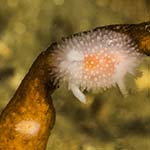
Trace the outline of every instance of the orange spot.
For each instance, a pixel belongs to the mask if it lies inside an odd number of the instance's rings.
[[[99,64],[99,60],[96,54],[91,54],[87,56],[86,56],[84,60],[84,65],[85,69],[92,70],[96,68]]]
[[[113,74],[115,70],[115,66],[118,62],[118,60],[116,54],[113,54],[108,52],[104,52],[102,53],[98,53],[90,54],[86,56],[85,55],[84,62],[83,60],[85,74],[88,74],[86,73],[91,74],[93,72],[99,72],[99,74],[102,73],[106,75],[111,75]]]

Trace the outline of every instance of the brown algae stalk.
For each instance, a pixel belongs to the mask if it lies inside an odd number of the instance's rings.
[[[54,124],[55,116],[55,111],[53,106],[52,101],[51,95],[56,87],[52,83],[51,79],[48,72],[49,68],[48,59],[49,59],[50,51],[48,50],[41,53],[34,63],[17,90],[15,94],[1,114],[0,119],[0,150],[28,150],[26,149],[33,150],[44,150],[46,147],[47,141],[50,134],[50,130],[51,130]]]
[[[131,73],[134,71],[135,63],[138,64],[139,59],[146,55],[150,55],[150,21],[145,23],[137,24],[111,25],[97,28],[91,31],[76,34],[70,37],[64,39],[59,43],[52,44],[48,49],[40,54],[21,83],[15,94],[1,114],[0,117],[0,150],[24,150],[28,149],[33,150],[45,150],[50,132],[54,124],[55,116],[55,111],[52,102],[51,95],[57,87],[57,84],[60,80],[68,82],[69,87],[77,98],[83,102],[85,102],[84,94],[81,92],[80,88],[88,90],[93,89],[110,87],[117,83],[120,87],[123,94],[126,93],[122,81],[124,76],[120,76],[122,70],[117,72],[118,66],[121,64],[120,70],[124,66],[127,72]],[[115,82],[110,82],[112,78]],[[76,71],[76,65],[78,68]],[[74,76],[76,72],[77,76]]]

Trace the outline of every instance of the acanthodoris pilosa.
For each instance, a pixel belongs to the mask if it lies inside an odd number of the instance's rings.
[[[110,30],[101,28],[95,30],[76,34],[64,39],[53,47],[54,51],[52,56],[55,57],[53,64],[53,72],[55,76],[56,80],[64,81],[68,83],[68,87],[73,93],[80,101],[85,103],[86,101],[85,95],[83,93],[84,90],[90,91],[91,90],[105,89],[114,86],[118,85],[118,86],[123,94],[126,95],[127,93],[124,83],[124,78],[127,73],[130,73],[134,75],[134,71],[141,61],[142,55],[139,51],[138,47],[134,41],[128,35]]]

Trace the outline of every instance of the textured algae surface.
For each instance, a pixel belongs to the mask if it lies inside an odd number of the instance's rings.
[[[34,0],[30,1],[8,0],[1,0],[0,11],[0,93],[0,111],[3,109],[10,99],[21,81],[30,67],[32,63],[40,52],[48,47],[51,42],[59,40],[61,37],[69,35],[73,33],[97,27],[102,25],[124,23],[137,23],[149,20],[150,8],[150,2],[147,0],[132,1],[128,0],[124,1],[116,0],[78,0],[74,1],[68,0]],[[67,90],[66,85],[62,85],[53,95],[53,99],[57,114],[55,126],[53,130],[47,146],[47,150],[131,150],[150,150],[150,68],[150,59],[146,58],[139,68],[143,73],[141,77],[134,78],[128,74],[126,78],[126,85],[130,95],[126,98],[123,98],[117,88],[114,88],[101,93],[87,94],[88,103],[86,105],[82,104],[73,96],[71,92]]]

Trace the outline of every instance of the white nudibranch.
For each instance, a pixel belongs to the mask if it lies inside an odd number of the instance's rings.
[[[124,83],[125,74],[129,73],[134,75],[135,69],[139,64],[143,55],[139,53],[138,47],[132,39],[126,34],[113,31],[106,29],[100,28],[93,31],[85,32],[77,34],[63,40],[54,47],[53,55],[54,59],[53,66],[53,71],[57,80],[64,81],[68,83],[68,87],[79,100],[84,103],[86,102],[86,98],[83,92],[84,90],[91,91],[89,90],[95,91],[94,90],[110,88],[110,87],[118,85],[123,95],[128,95]]]

